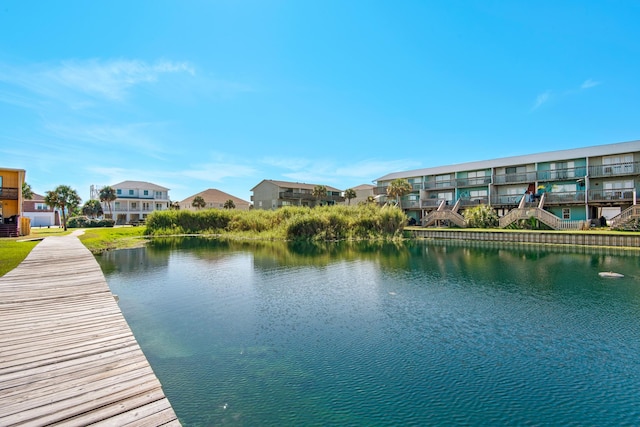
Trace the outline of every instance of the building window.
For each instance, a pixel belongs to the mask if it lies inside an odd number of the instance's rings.
[[[122,194],[122,190],[121,189],[117,189],[117,191],[116,189],[117,195],[121,195]]]
[[[155,208],[157,210],[162,210],[162,204],[158,203],[156,203]]]
[[[132,204],[131,202],[131,208],[133,209],[137,209],[137,203],[133,202]]]
[[[148,190],[144,190],[143,193],[145,196],[148,196],[149,194],[148,195],[149,191]]]
[[[562,219],[566,220],[570,220],[571,218],[570,213],[570,209],[568,208],[563,208],[562,211]]]
[[[129,195],[134,195],[134,190],[129,190],[128,194],[129,192]]]
[[[120,202],[118,202],[116,201],[114,206],[115,208],[115,210],[119,210],[120,208]]]

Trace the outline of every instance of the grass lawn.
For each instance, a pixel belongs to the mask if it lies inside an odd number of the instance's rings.
[[[66,231],[60,228],[32,228],[30,235],[17,238],[4,238],[0,239],[0,277],[13,269],[23,261],[29,253],[39,242],[38,240],[28,240],[42,238],[49,236],[70,234],[74,229]],[[144,244],[142,237],[145,227],[118,227],[115,228],[86,229],[84,234],[79,239],[94,253],[98,253],[104,250],[134,247]]]
[[[106,250],[129,248],[142,246],[146,241],[143,236],[146,227],[115,227],[113,228],[87,228],[84,233],[78,237],[84,245],[94,254],[102,252]]]

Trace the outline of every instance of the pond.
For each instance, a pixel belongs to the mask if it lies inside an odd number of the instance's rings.
[[[315,425],[364,426],[497,424],[502,425],[637,425],[640,421],[640,255],[634,252],[527,246],[426,242],[310,245],[262,242],[232,242],[201,238],[154,240],[145,248],[114,251],[97,257],[113,292],[119,295],[120,307],[184,426],[254,426]],[[601,270],[623,273],[625,278],[610,279],[599,277]]]

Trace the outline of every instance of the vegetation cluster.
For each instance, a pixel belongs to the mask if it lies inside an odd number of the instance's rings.
[[[84,228],[107,227],[112,227],[116,224],[114,220],[109,218],[101,219],[90,218],[86,216],[77,216],[70,218],[67,222],[67,226],[70,228]]]
[[[233,234],[239,236],[292,240],[309,240],[384,239],[401,237],[406,223],[406,215],[399,208],[388,206],[379,207],[370,204],[355,206],[325,206],[312,208],[304,207],[284,207],[277,210],[256,210],[242,211],[213,209],[198,211],[156,211],[146,218],[146,235],[207,234]]]

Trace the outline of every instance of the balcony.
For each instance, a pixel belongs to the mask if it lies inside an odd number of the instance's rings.
[[[586,167],[575,167],[577,168],[572,168],[552,170],[545,170],[537,172],[537,179],[540,181],[555,181],[571,179],[578,178],[582,178],[586,175],[587,169]]]
[[[443,200],[444,199],[439,199],[435,198],[431,199],[421,200],[421,207],[424,208],[435,208],[439,207],[439,206]]]
[[[312,193],[296,192],[290,191],[286,191],[284,192],[280,192],[279,195],[280,200],[281,199],[292,200],[316,200],[316,196],[315,198]]]
[[[380,187],[375,187],[373,190],[374,195],[386,195],[387,193],[387,187],[389,186],[384,186]]]
[[[466,178],[459,178],[455,181],[457,182],[457,187],[465,187],[482,186],[486,185],[491,184],[491,178],[489,175],[484,177]]]
[[[460,206],[467,207],[484,204],[488,204],[489,198],[486,196],[482,197],[464,198],[460,198]]]
[[[634,188],[622,188],[624,189],[604,190],[591,190],[588,192],[589,202],[629,202],[633,201]]]
[[[591,178],[598,177],[608,177],[629,175],[638,174],[640,171],[640,162],[630,162],[626,163],[622,163],[605,165],[589,166],[589,175]]]
[[[519,204],[524,194],[518,194],[514,195],[512,194],[508,194],[502,195],[498,194],[491,197],[491,204],[495,206],[506,205],[511,206]]]
[[[19,189],[17,188],[5,187],[0,187],[0,200],[18,200]]]
[[[534,171],[530,172],[527,172],[511,174],[499,174],[495,175],[494,180],[494,184],[500,184],[523,183],[530,183],[536,181],[537,175],[538,174]]]
[[[451,180],[434,181],[430,181],[426,182],[423,184],[423,188],[427,190],[434,189],[454,188],[456,185],[456,180],[454,179],[449,179]]]
[[[575,192],[547,192],[545,199],[545,205],[562,204],[584,204],[585,200],[585,191],[577,191]]]

